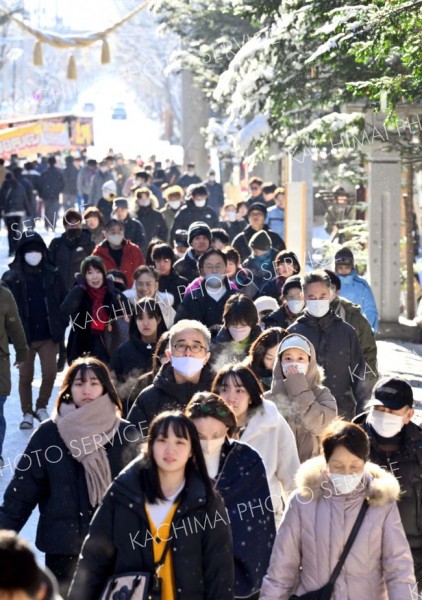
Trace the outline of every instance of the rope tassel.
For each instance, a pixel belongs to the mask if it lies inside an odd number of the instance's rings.
[[[43,66],[43,53],[41,41],[37,40],[34,47],[33,56],[33,64],[36,66]]]
[[[103,39],[102,41],[101,58],[101,64],[106,64],[110,63],[110,48],[107,39]]]
[[[72,53],[69,57],[69,59],[67,69],[67,79],[74,80],[78,79],[77,78],[77,73],[75,57]]]

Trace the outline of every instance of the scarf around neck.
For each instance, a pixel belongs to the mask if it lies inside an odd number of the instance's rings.
[[[109,318],[107,311],[103,304],[106,292],[106,287],[105,285],[100,288],[95,288],[88,286],[87,291],[89,296],[92,301],[92,312],[91,316],[93,320],[92,320],[90,324],[91,330],[100,331],[104,331],[108,322]]]
[[[94,508],[99,504],[112,480],[111,471],[106,451],[104,446],[112,440],[119,427],[121,420],[118,408],[111,401],[109,396],[106,394],[78,408],[72,403],[68,404],[62,403],[59,410],[53,410],[52,421],[57,425],[60,436],[74,459],[81,463],[84,468],[90,503]]]

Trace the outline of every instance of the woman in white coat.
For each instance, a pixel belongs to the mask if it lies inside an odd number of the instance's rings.
[[[280,498],[286,502],[289,494],[294,488],[294,478],[300,463],[295,440],[292,430],[273,402],[262,398],[263,388],[252,370],[240,363],[227,365],[218,371],[213,381],[212,392],[217,394],[225,400],[235,413],[239,428],[239,436],[242,442],[247,443],[259,453],[264,463],[278,523],[282,515],[283,503]]]

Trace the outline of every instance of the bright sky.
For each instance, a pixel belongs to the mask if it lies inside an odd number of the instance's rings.
[[[54,29],[56,25],[56,17],[61,18],[64,24],[76,31],[97,31],[109,25],[123,16],[127,12],[124,8],[122,9],[118,2],[111,0],[47,0],[24,0],[24,5],[35,25],[47,29]]]

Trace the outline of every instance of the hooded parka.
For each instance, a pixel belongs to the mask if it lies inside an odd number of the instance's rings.
[[[281,357],[278,355],[273,368],[273,376],[270,391],[264,393],[264,398],[273,401],[289,425],[294,434],[301,463],[314,456],[318,455],[320,450],[318,436],[320,436],[325,428],[337,415],[337,408],[336,401],[328,388],[319,384],[322,378],[320,369],[317,364],[314,346],[305,337],[298,334],[293,334],[304,339],[311,349],[311,355],[307,374],[297,373],[284,378],[281,365]],[[290,336],[286,336],[283,341],[288,340]]]
[[[141,473],[144,468],[143,458],[134,461],[118,476],[109,489],[91,524],[89,534],[83,546],[80,559],[69,594],[69,600],[98,600],[109,576],[125,572],[146,572],[153,573],[154,567],[152,540],[145,508],[146,499],[141,484]],[[172,523],[170,545],[175,585],[175,600],[233,600],[233,552],[230,528],[225,508],[219,496],[207,498],[204,484],[195,472],[190,472]]]
[[[352,492],[345,494],[337,494],[325,471],[326,465],[324,457],[316,457],[303,464],[299,470],[297,478],[298,490],[293,494],[276,538],[268,571],[264,579],[260,600],[288,600],[291,594],[300,595],[320,588],[327,583],[338,561],[355,522],[364,499],[368,498],[369,506],[356,538],[335,584],[331,600],[411,600],[415,584],[412,556],[402,526],[396,502],[399,496],[399,485],[394,476],[372,463],[366,463],[362,483]]]
[[[10,358],[9,343],[9,338],[15,349],[17,362],[23,362],[26,358],[28,349],[24,330],[19,315],[18,309],[12,293],[6,287],[4,283],[0,281],[0,396],[9,396],[11,389]]]

